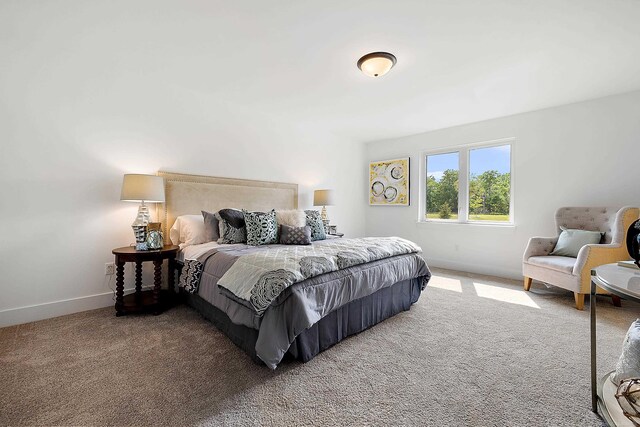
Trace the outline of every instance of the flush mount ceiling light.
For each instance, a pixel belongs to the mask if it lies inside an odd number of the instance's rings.
[[[386,52],[374,52],[363,56],[358,60],[357,65],[360,70],[365,74],[371,77],[378,77],[387,73],[396,64],[397,60],[393,54]]]

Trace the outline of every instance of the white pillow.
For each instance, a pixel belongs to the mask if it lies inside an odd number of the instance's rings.
[[[170,231],[170,239],[174,245],[178,245],[182,243],[186,246],[201,244],[206,242],[206,237],[204,219],[202,215],[180,215],[176,220]]]
[[[293,227],[302,227],[306,226],[306,215],[304,211],[300,210],[276,210],[276,220],[278,225],[287,225]]]

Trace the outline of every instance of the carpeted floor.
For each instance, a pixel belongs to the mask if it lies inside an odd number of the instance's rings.
[[[288,362],[273,371],[255,364],[220,332],[188,307],[178,307],[158,316],[116,318],[112,309],[101,309],[0,330],[0,425],[288,425],[557,426],[598,426],[603,423],[590,411],[589,365],[589,311],[579,312],[574,308],[572,294],[535,283],[530,293],[521,292],[521,283],[436,269],[436,277],[413,308],[325,351],[309,363]],[[599,374],[614,367],[625,331],[638,314],[640,306],[625,301],[622,308],[615,308],[604,296],[599,301]]]

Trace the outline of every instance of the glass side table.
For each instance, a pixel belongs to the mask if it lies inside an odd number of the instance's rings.
[[[592,411],[600,415],[609,426],[633,426],[632,422],[624,416],[622,410],[614,396],[618,388],[609,378],[613,371],[607,373],[599,381],[597,377],[596,354],[596,291],[598,287],[624,299],[640,303],[640,269],[619,266],[615,263],[600,266],[591,271],[590,308],[590,337],[591,359],[591,377]]]

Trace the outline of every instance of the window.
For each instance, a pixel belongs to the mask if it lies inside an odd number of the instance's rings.
[[[427,176],[426,189],[426,219],[458,220],[459,188],[459,152],[447,153],[430,155],[426,157]]]
[[[479,148],[469,150],[469,220],[478,221],[510,222],[511,176],[511,145],[502,145],[493,147]]]
[[[486,223],[513,223],[513,214],[511,156],[512,140],[498,142],[472,145],[450,150],[432,153],[424,153],[425,179],[422,180],[424,200],[420,220],[437,221]]]

